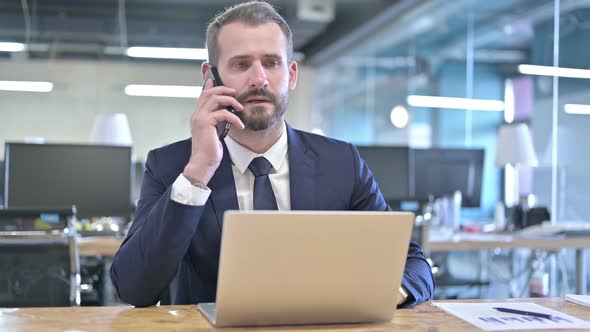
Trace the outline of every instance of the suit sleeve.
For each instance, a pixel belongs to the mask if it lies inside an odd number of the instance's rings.
[[[416,242],[410,241],[408,253],[402,284],[408,291],[409,295],[407,300],[400,306],[405,307],[413,306],[419,303],[432,299],[434,292],[434,278],[431,271],[431,268],[425,258],[421,247]],[[354,161],[355,178],[355,182],[350,205],[352,210],[392,211],[385,201],[371,172],[355,147],[351,145],[352,153]]]
[[[147,158],[137,213],[127,236],[115,256],[110,271],[112,281],[121,299],[126,302],[135,306],[142,307],[156,304],[161,294],[169,285],[177,271],[179,264],[189,248],[191,240],[196,230],[205,206],[194,206],[177,203],[171,199],[171,185],[167,186],[159,172],[157,153],[151,150]]]

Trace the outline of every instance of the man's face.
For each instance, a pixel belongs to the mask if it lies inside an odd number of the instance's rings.
[[[287,108],[289,92],[295,88],[297,77],[297,66],[295,62],[287,63],[286,47],[287,41],[280,27],[275,23],[267,23],[254,27],[238,22],[225,25],[220,29],[218,37],[219,56],[218,65],[219,72],[224,85],[237,90],[237,100],[244,106],[244,110],[238,114],[247,129],[255,131],[263,130],[276,125],[282,121]]]

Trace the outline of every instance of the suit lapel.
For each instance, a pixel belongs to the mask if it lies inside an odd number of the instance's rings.
[[[223,150],[223,157],[219,167],[209,182],[208,186],[211,190],[211,195],[210,197],[220,229],[223,229],[223,215],[226,210],[239,210],[236,191],[235,182],[232,170],[232,163],[225,142],[222,141]]]
[[[316,160],[314,152],[308,149],[298,133],[294,129],[287,125],[288,141],[289,174],[290,186],[291,210],[314,210],[316,206],[316,172]]]

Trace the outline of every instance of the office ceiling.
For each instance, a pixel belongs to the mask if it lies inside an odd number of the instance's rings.
[[[464,61],[467,40],[468,26],[472,22],[474,46],[478,60],[485,62],[515,62],[524,61],[534,36],[533,26],[543,21],[553,20],[553,0],[496,0],[492,2],[485,0],[455,0],[451,2],[444,0],[431,0],[421,2],[416,6],[385,22],[381,28],[363,40],[358,41],[367,47],[359,47],[357,54],[361,54],[364,50],[368,50],[376,57],[408,55],[413,50],[417,56],[427,56],[444,60],[455,58]],[[562,14],[581,7],[590,6],[590,1],[560,0],[564,5],[561,10]]]
[[[416,61],[427,58],[434,63],[451,59],[464,61],[465,57],[467,27],[469,20],[473,18],[475,55],[477,62],[516,63],[526,61],[530,51],[534,25],[553,18],[554,0],[420,0],[269,0],[286,19],[294,32],[294,48],[299,54],[298,60],[314,65],[329,63],[339,54],[350,53],[362,59],[369,57],[381,58],[407,56],[414,49]],[[125,46],[196,47],[203,47],[205,31],[208,21],[225,7],[241,1],[233,0],[0,0],[0,41],[25,42],[30,45],[29,52],[20,54],[0,53],[0,57],[59,58],[82,58],[97,59],[121,57]],[[560,10],[563,15],[574,11],[579,14],[565,16],[563,24],[574,22],[577,27],[587,20],[578,13],[590,13],[590,0],[560,0]],[[318,9],[325,5],[329,7],[333,4],[334,13],[333,17]]]
[[[0,41],[25,42],[31,46],[25,56],[33,58],[87,58],[96,59],[121,56],[121,47],[130,46],[191,47],[203,47],[204,43],[205,29],[209,20],[225,7],[240,1],[220,0],[0,0]],[[400,0],[269,0],[289,22],[294,34],[294,50],[306,57],[324,48],[372,18],[379,13],[396,4]],[[323,17],[317,7],[326,4],[334,3],[334,17]],[[298,9],[306,8],[305,14],[298,13]],[[11,54],[0,54],[6,57]]]

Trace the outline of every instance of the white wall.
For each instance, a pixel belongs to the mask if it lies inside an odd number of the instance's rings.
[[[0,92],[0,159],[4,159],[4,141],[22,141],[26,137],[44,137],[46,142],[54,142],[83,143],[87,142],[95,114],[106,112],[122,112],[128,115],[134,143],[135,154],[138,160],[145,160],[148,150],[182,139],[188,138],[190,134],[188,121],[196,101],[192,99],[176,98],[132,97],[124,94],[123,89],[126,84],[146,84],[201,85],[200,65],[196,63],[141,63],[121,61],[4,60],[0,62],[0,80],[16,80],[49,81],[54,83],[54,90],[48,93]],[[292,126],[307,130],[311,130],[311,91],[313,76],[313,69],[300,66],[299,86],[291,96],[287,119]]]

